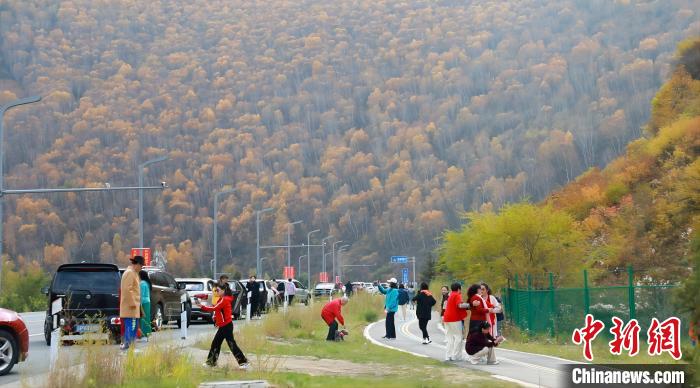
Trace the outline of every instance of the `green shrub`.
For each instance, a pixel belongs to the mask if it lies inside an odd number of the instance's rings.
[[[378,313],[376,311],[370,310],[368,310],[364,312],[364,319],[365,321],[370,323],[376,321],[378,317]]]

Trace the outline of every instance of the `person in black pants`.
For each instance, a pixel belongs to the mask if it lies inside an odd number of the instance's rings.
[[[255,276],[251,276],[246,286],[247,290],[250,294],[249,302],[251,305],[251,318],[256,316],[260,316],[259,308],[260,295],[259,284]]]
[[[217,363],[223,341],[225,340],[228,346],[242,369],[248,368],[248,360],[237,345],[233,336],[233,329],[231,305],[233,300],[233,295],[227,282],[223,285],[217,284],[214,289],[214,293],[220,297],[217,304],[211,307],[202,305],[201,310],[209,312],[213,312],[215,324],[218,329],[212,342],[208,356],[204,366],[209,367],[214,367]]]
[[[423,344],[428,344],[432,342],[427,331],[427,324],[431,318],[432,308],[437,302],[430,292],[427,283],[423,282],[420,286],[420,292],[412,299],[416,304],[416,313],[419,323],[419,327],[422,332],[423,338]]]

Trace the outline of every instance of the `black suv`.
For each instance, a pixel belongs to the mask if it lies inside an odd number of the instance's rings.
[[[84,263],[66,264],[59,266],[49,286],[42,289],[43,293],[48,296],[48,305],[44,328],[44,333],[47,345],[50,345],[52,327],[51,302],[59,297],[63,297],[63,309],[58,318],[63,335],[71,339],[90,333],[108,333],[111,341],[118,342],[120,337],[119,312],[120,275],[118,267],[112,264]]]
[[[147,272],[152,285],[150,300],[151,316],[154,329],[159,330],[170,321],[176,321],[178,328],[181,326],[181,296],[184,295],[186,299],[187,325],[189,328],[190,322],[192,305],[190,298],[185,289],[185,284],[179,284],[172,275],[157,267],[142,267]]]

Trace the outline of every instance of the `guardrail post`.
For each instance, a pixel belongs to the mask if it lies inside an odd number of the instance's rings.
[[[635,290],[634,277],[634,273],[632,265],[628,265],[628,298],[630,319],[636,319],[636,309]]]
[[[551,336],[554,337],[555,331],[555,319],[556,315],[555,308],[555,295],[553,275],[550,271],[549,275],[550,305],[550,314],[551,332]]]
[[[590,310],[590,298],[588,280],[588,273],[586,269],[583,270],[584,288],[584,311],[586,315],[589,314]]]
[[[531,292],[532,282],[531,275],[527,273],[527,299],[528,303],[527,314],[527,326],[529,331],[532,331],[533,316],[532,315],[534,308],[533,310],[532,303],[532,290]]]

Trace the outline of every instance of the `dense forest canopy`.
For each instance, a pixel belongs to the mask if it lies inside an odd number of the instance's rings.
[[[62,187],[136,183],[139,163],[164,154],[170,160],[149,167],[147,183],[166,179],[171,187],[161,193],[146,193],[145,244],[166,250],[170,268],[177,274],[207,273],[212,252],[213,194],[226,185],[239,190],[221,199],[219,260],[247,273],[255,264],[255,209],[274,207],[276,211],[263,217],[264,243],[282,243],[290,220],[303,220],[293,240],[304,241],[308,230],[317,229],[353,244],[346,258],[354,263],[379,263],[379,272],[391,270],[385,263],[390,254],[424,255],[434,249],[443,229],[458,226],[462,212],[527,198],[540,199],[589,168],[602,165],[624,152],[627,142],[641,135],[653,95],[670,72],[674,47],[682,38],[700,33],[697,1],[568,0],[507,2],[496,0],[469,1],[195,1],[13,0],[0,3],[0,103],[40,93],[42,103],[9,111],[5,118],[6,188]],[[47,270],[67,261],[89,258],[122,262],[130,247],[138,245],[137,193],[5,197],[5,252],[19,265],[35,260]],[[264,252],[275,271],[281,270],[284,252]]]
[[[474,280],[485,279],[498,286],[504,286],[517,275],[531,277],[535,287],[547,287],[548,275],[552,272],[555,285],[581,285],[581,269],[588,268],[595,283],[618,284],[625,281],[624,274],[628,266],[632,266],[637,275],[636,282],[644,284],[676,284],[683,280],[688,291],[681,294],[681,311],[688,311],[700,319],[700,304],[694,303],[700,293],[697,273],[700,248],[700,39],[696,37],[680,43],[674,62],[674,70],[653,99],[650,121],[645,135],[629,144],[625,153],[608,164],[604,169],[592,168],[568,184],[554,192],[539,204],[525,203],[509,204],[496,211],[489,207],[467,214],[468,221],[460,229],[447,231],[440,252],[440,266],[454,277]]]

